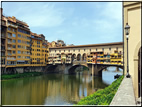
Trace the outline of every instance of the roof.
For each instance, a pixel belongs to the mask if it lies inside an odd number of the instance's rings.
[[[50,47],[50,49],[58,49],[71,48],[75,48],[88,47],[93,47],[104,46],[108,46],[119,45],[123,45],[123,42],[115,42],[111,43],[107,43],[95,44],[82,45],[78,45],[74,46],[76,45],[72,46],[68,46],[58,47]]]

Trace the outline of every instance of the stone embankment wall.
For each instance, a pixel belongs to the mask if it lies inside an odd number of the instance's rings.
[[[31,72],[45,72],[45,66],[41,67],[43,66],[38,66],[34,67],[17,67],[3,68],[5,67],[1,68],[1,74],[14,74],[18,73]]]

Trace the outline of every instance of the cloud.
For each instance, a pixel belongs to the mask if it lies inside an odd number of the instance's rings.
[[[15,6],[18,8],[13,8],[13,12],[12,13],[17,16],[18,19],[23,20],[31,27],[55,27],[60,25],[64,22],[65,18],[63,15],[63,11],[60,7],[60,9],[56,7],[56,4],[48,2],[49,3],[39,2],[39,4],[36,2],[30,3],[32,2],[26,2],[24,3],[16,3],[13,5],[10,6],[15,7]],[[24,10],[23,8],[24,6]]]

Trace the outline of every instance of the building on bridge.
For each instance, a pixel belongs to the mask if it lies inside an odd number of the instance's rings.
[[[142,49],[141,42],[141,30],[142,32],[141,23],[142,23],[141,20],[142,19],[141,15],[142,1],[138,1],[140,2],[123,2],[123,21],[124,19],[123,25],[125,29],[126,24],[127,22],[130,27],[130,31],[128,41],[128,58],[129,66],[128,64],[129,72],[129,73],[131,76],[133,83],[134,90],[136,98],[141,97],[141,91],[142,82],[141,73],[142,69],[141,64],[141,52],[142,54],[141,47]],[[125,76],[127,73],[127,42],[125,32],[124,30],[123,41],[124,39],[124,66]]]
[[[74,61],[84,61],[88,63],[100,64],[117,64],[123,65],[123,43],[121,42],[118,42],[114,43],[109,43],[101,44],[85,45],[73,46],[57,47],[53,47],[49,48],[50,53],[48,59],[49,64],[55,64],[68,63],[72,63]]]

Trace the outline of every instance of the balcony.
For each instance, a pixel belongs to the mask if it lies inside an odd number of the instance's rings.
[[[13,48],[9,47],[6,49],[10,50]]]
[[[17,59],[13,57],[9,58],[11,57],[7,57],[7,60],[15,60]]]
[[[13,55],[10,53],[8,53],[8,55]]]
[[[1,38],[5,39],[5,37],[6,37],[4,33],[2,33],[1,36]]]
[[[1,51],[5,51],[5,48],[3,47],[1,47]]]
[[[8,36],[6,37],[11,39],[13,37],[8,35]]]
[[[2,20],[2,24],[1,22],[2,26],[4,26],[6,27],[6,22]]]
[[[8,41],[8,44],[12,44],[12,42],[10,41]]]
[[[16,28],[18,27],[18,26],[8,23],[8,27],[9,26]]]

